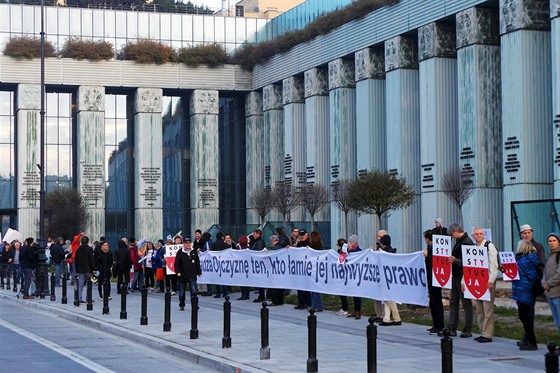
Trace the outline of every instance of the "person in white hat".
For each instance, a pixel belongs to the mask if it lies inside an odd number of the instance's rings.
[[[537,256],[539,260],[539,262],[543,264],[543,265],[546,263],[544,246],[533,238],[533,231],[532,227],[528,224],[525,224],[520,227],[519,232],[520,238],[523,239],[530,241],[537,250]]]

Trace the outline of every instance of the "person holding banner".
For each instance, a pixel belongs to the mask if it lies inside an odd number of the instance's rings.
[[[490,301],[479,300],[475,300],[475,308],[477,315],[477,319],[481,335],[474,339],[480,343],[486,343],[491,342],[494,334],[494,310],[495,288],[495,284],[499,270],[498,267],[498,252],[494,244],[484,238],[484,229],[480,227],[475,227],[472,234],[476,246],[487,246],[487,259],[489,271],[489,275],[487,287],[490,293]]]
[[[175,260],[175,270],[179,285],[179,306],[181,311],[184,311],[185,301],[185,292],[187,283],[189,285],[190,295],[191,298],[195,296],[197,291],[196,283],[197,275],[199,278],[202,274],[200,262],[197,250],[193,250],[191,247],[191,238],[185,238],[182,249],[177,252]]]
[[[440,333],[444,327],[444,309],[442,301],[442,294],[441,287],[433,286],[432,279],[433,247],[433,230],[428,230],[424,232],[424,239],[426,243],[426,250],[424,250],[425,263],[426,267],[428,291],[429,295],[429,306],[433,322],[432,328],[427,329],[428,333],[433,334]]]
[[[448,234],[452,236],[456,241],[449,260],[452,264],[452,287],[450,293],[450,301],[448,327],[450,331],[450,336],[456,336],[459,322],[459,302],[461,302],[464,312],[465,324],[462,332],[460,338],[467,338],[472,337],[473,308],[471,299],[465,299],[461,286],[463,275],[462,250],[462,245],[473,245],[473,242],[465,232],[462,226],[456,223],[451,223],[448,228]],[[443,336],[443,333],[438,333],[438,336]]]
[[[358,235],[351,235],[348,239],[348,246],[347,251],[349,256],[352,253],[363,251],[359,246],[358,239]],[[361,319],[361,303],[362,299],[359,297],[353,297],[354,305],[354,312],[348,314],[347,317],[356,319],[357,320]]]
[[[378,325],[383,326],[398,326],[402,324],[398,308],[395,302],[386,300],[384,303],[384,314],[383,321]],[[391,247],[391,238],[388,234],[381,237],[380,242],[381,246],[381,250],[388,253],[394,253],[397,251]],[[392,321],[390,320],[392,316]]]
[[[555,326],[560,330],[560,267],[559,263],[560,259],[560,236],[556,233],[550,233],[547,238],[547,242],[550,249],[550,254],[546,263],[542,281],[542,285],[551,310]]]

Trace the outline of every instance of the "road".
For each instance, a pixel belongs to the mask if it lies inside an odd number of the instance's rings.
[[[82,372],[123,372],[156,371],[206,373],[216,371],[181,358],[137,344],[101,331],[60,318],[52,314],[16,304],[0,299],[0,372],[43,372],[41,373],[68,371],[75,373]]]

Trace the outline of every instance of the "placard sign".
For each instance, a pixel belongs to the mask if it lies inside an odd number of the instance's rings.
[[[176,273],[174,269],[175,261],[177,252],[182,249],[183,245],[166,245],[165,248],[165,253],[164,258],[165,256],[166,270],[166,274],[171,275]]]
[[[487,248],[483,246],[468,246],[462,245],[462,259],[465,290],[464,291],[464,298],[489,301],[491,298],[488,289],[489,274]]]
[[[506,281],[519,280],[520,278],[514,252],[499,252],[499,258],[501,265],[503,269],[503,280]]]
[[[451,275],[452,265],[449,259],[451,255],[451,236],[433,235],[432,254],[432,286],[450,289],[452,288]]]

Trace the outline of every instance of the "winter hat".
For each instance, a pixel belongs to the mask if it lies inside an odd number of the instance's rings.
[[[443,225],[443,220],[442,218],[439,218],[435,219],[435,222],[440,223],[438,224]]]
[[[300,231],[299,229],[299,236],[303,236],[308,233],[307,232],[305,229],[301,229]]]
[[[519,231],[520,235],[523,231],[528,230],[529,230],[533,231],[532,227],[528,224],[525,224],[521,226]]]
[[[548,240],[548,238],[552,236],[555,237],[560,243],[560,235],[558,233],[552,232],[550,233],[549,233],[547,237],[547,242]]]
[[[387,246],[391,245],[391,237],[389,235],[385,235],[381,237],[380,242],[383,245]]]

